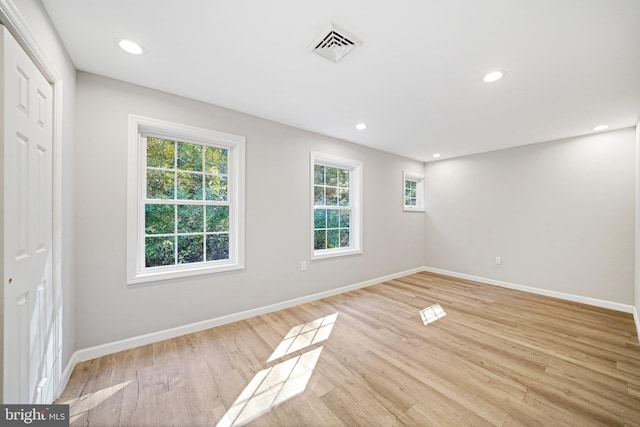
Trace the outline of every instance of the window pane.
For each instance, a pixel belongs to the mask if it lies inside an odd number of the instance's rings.
[[[416,197],[416,190],[414,189],[405,189],[405,196],[410,197]]]
[[[175,261],[174,242],[174,237],[147,237],[145,240],[145,267],[151,267],[173,265]]]
[[[174,172],[170,172],[154,170],[147,170],[147,198],[152,199],[174,199]]]
[[[337,189],[335,188],[330,187],[326,187],[326,205],[329,206],[337,206],[338,204],[338,200]]]
[[[314,227],[315,229],[322,228],[326,228],[327,224],[327,210],[325,209],[314,209]]]
[[[344,188],[349,187],[349,170],[343,169],[339,169],[338,172],[338,186]]]
[[[328,210],[327,217],[327,228],[338,228],[339,226],[339,220],[340,214],[339,210],[333,209],[332,210]]]
[[[325,167],[320,165],[314,165],[314,184],[319,185],[323,185],[324,183],[324,175]]]
[[[229,238],[228,234],[221,234],[217,235],[207,235],[207,261],[216,260],[229,259]]]
[[[349,229],[340,229],[340,247],[344,248],[350,246],[349,231]]]
[[[415,181],[407,180],[405,182],[405,187],[409,189],[415,189],[416,187],[416,183]]]
[[[319,250],[326,249],[326,231],[324,230],[316,230],[314,233],[314,248],[315,250]]]
[[[202,200],[202,175],[198,174],[186,173],[178,173],[178,186],[177,190],[179,200]]]
[[[147,139],[147,167],[153,167],[173,169],[175,166],[174,160],[175,150],[174,141],[157,138],[149,137]]]
[[[338,176],[338,169],[334,168],[327,167],[326,170],[326,185],[329,186],[337,186]]]
[[[219,176],[211,175],[206,175],[206,200],[223,201],[227,201],[227,178]]]
[[[325,187],[315,186],[314,189],[314,205],[320,206],[324,206],[325,204]]]
[[[219,174],[227,174],[227,150],[225,149],[214,147],[205,147],[205,172]]]
[[[343,228],[349,228],[350,226],[350,211],[345,209],[341,209],[340,212],[340,227]]]
[[[342,189],[342,188],[338,190],[338,205],[343,206],[348,206],[349,204],[349,190],[347,189]]]
[[[337,248],[339,247],[339,230],[335,229],[336,230],[327,230],[327,247],[328,249]]]
[[[204,206],[190,205],[177,205],[177,211],[178,225],[177,229],[178,233],[190,233],[203,232],[204,222]]]
[[[175,207],[172,205],[148,204],[145,207],[145,234],[171,234],[175,232],[174,226],[175,222]]]
[[[179,170],[198,171],[202,171],[202,146],[194,144],[179,142],[178,145],[178,151],[177,166]]]
[[[178,264],[200,262],[204,261],[204,247],[203,249],[204,240],[203,235],[197,235],[193,236],[178,236]]]
[[[222,232],[229,231],[229,206],[206,206],[206,232]]]

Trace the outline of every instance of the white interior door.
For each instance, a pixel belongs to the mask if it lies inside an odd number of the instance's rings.
[[[54,397],[54,357],[55,351],[52,246],[52,192],[53,94],[52,87],[6,29],[1,26],[1,53],[0,82],[2,89],[1,129],[2,141],[2,219],[3,337],[3,358],[2,399],[4,403],[51,403]]]

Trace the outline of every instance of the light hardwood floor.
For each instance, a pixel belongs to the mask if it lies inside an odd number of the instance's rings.
[[[421,273],[227,325],[88,361],[77,365],[59,403],[71,403],[72,425],[103,426],[225,426],[241,424],[279,426],[376,426],[415,425],[419,426],[614,425],[640,426],[640,348],[632,315],[624,313],[428,273]],[[446,312],[446,317],[424,326],[419,311],[437,302]]]

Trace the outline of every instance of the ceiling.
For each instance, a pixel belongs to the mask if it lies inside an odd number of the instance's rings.
[[[595,125],[606,124],[612,129],[634,126],[640,117],[640,0],[399,0],[395,1],[349,0],[315,2],[300,0],[42,0],[77,69],[211,103],[285,124],[424,161],[434,160],[433,153],[441,153],[441,159],[591,133]],[[336,63],[312,52],[309,46],[332,22],[352,33],[364,43]],[[146,53],[135,57],[120,50],[114,40],[124,37],[142,45]],[[483,83],[483,76],[492,70],[506,70],[506,77],[494,83]],[[366,130],[355,130],[356,123],[367,123]]]

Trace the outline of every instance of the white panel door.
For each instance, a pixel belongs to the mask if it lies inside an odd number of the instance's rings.
[[[2,168],[3,248],[3,354],[3,403],[51,403],[54,397],[54,356],[56,349],[54,334],[54,315],[52,257],[52,192],[53,92],[51,86],[4,26],[1,33],[2,64],[0,68],[2,91]]]

